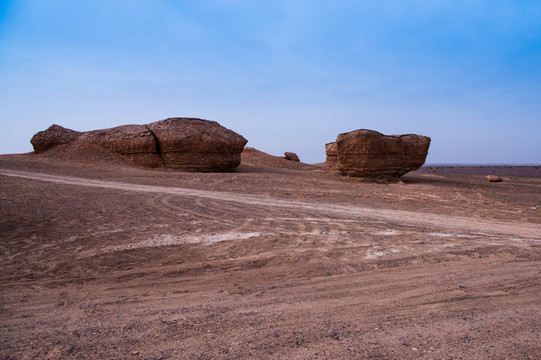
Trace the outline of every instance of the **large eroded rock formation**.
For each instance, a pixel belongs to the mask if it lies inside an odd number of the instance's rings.
[[[339,173],[349,176],[375,178],[399,177],[410,171],[418,169],[424,164],[428,151],[431,139],[425,136],[411,134],[403,135],[384,135],[376,131],[362,129],[338,135],[335,145],[331,143],[326,145],[327,157],[330,166],[335,166]],[[336,155],[336,162],[333,161]]]
[[[240,164],[242,152],[247,141],[244,137],[220,125],[214,121],[190,118],[171,118],[144,125],[126,125],[113,128],[86,132],[78,132],[55,125],[44,131],[38,133],[30,140],[36,153],[41,153],[61,145],[71,145],[66,151],[75,151],[79,148],[85,148],[93,147],[100,150],[105,150],[138,164],[153,167],[164,166],[189,171],[233,171]]]

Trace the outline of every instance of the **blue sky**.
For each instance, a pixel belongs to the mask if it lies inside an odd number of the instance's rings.
[[[433,138],[427,163],[541,163],[541,0],[373,0],[353,1],[143,0],[0,0],[0,120],[4,129],[0,135],[0,154],[31,152],[30,137],[54,123],[79,131],[117,126],[130,123],[142,124],[174,116],[199,117],[216,121],[248,138],[248,145],[278,156],[285,151],[297,152],[303,162],[319,162],[325,159],[324,144],[335,140],[339,133],[361,128],[374,129],[386,134],[417,133]]]

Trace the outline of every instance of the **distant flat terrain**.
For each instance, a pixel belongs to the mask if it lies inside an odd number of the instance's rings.
[[[527,166],[517,165],[427,165],[418,170],[419,173],[435,173],[458,174],[481,175],[493,175],[511,177],[524,177],[541,178],[541,165],[531,165]]]
[[[91,164],[25,155],[0,155],[0,255],[3,263],[0,269],[0,359],[8,358],[146,358],[227,359],[250,358],[302,359],[333,358],[539,358],[541,349],[541,179],[538,168],[519,169],[480,167],[427,167],[404,176],[401,183],[372,183],[336,175],[319,166],[294,165],[258,154],[257,162],[246,157],[236,173],[188,173],[132,167],[121,164]],[[484,176],[494,174],[505,177],[503,183],[489,183]]]

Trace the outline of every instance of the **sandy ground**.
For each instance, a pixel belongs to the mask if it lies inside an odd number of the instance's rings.
[[[488,183],[483,173],[463,174],[433,168],[406,175],[401,183],[368,183],[331,174],[315,166],[282,167],[278,161],[267,167],[263,162],[243,163],[235,174],[197,174],[114,165],[88,165],[28,155],[0,155],[0,259],[0,359],[57,358],[229,359],[250,358],[300,359],[413,358],[440,359],[541,359],[541,177],[534,167],[526,177],[504,176],[503,183]]]

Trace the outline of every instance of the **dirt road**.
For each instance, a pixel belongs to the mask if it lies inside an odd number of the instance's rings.
[[[286,170],[246,166],[233,174],[192,174],[109,167],[88,167],[45,160],[3,157],[0,161],[2,260],[1,281],[0,358],[177,358],[181,359],[242,358],[314,359],[319,358],[539,358],[541,353],[541,215],[541,180],[532,178],[508,179],[495,187],[480,176],[444,174],[414,174],[406,176],[404,184],[368,184],[334,176],[318,170]]]
[[[460,228],[464,230],[529,237],[541,241],[541,232],[538,224],[518,223],[498,221],[489,221],[449,215],[445,216],[430,214],[432,213],[387,209],[383,210],[374,208],[317,203],[313,203],[234,193],[204,190],[198,190],[179,187],[172,187],[145,185],[62,176],[39,173],[4,170],[0,169],[0,176],[5,176],[50,182],[60,184],[128,191],[164,194],[207,199],[215,201],[222,201],[239,204],[244,206],[285,208],[298,211],[309,210],[330,216],[355,216],[384,221],[393,221],[408,225],[428,226],[455,229],[459,223]]]

